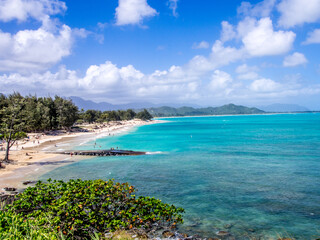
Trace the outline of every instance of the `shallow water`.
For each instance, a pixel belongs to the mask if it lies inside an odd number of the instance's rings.
[[[133,130],[128,134],[109,136],[87,144],[81,145],[78,149],[110,148],[110,147],[155,153],[141,156],[109,157],[92,158],[56,169],[44,175],[42,179],[52,178],[59,179],[80,178],[84,179],[113,178],[122,182],[127,181],[138,188],[139,194],[153,196],[186,209],[185,222],[180,228],[181,232],[197,233],[204,237],[213,237],[218,230],[227,230],[239,239],[261,236],[275,238],[279,236],[290,236],[300,239],[314,239],[320,236],[320,113],[315,114],[291,114],[178,118],[167,119],[166,123],[143,126]]]

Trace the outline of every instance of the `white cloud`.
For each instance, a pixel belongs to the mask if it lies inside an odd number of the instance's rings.
[[[250,72],[254,71],[254,72],[259,70],[258,67],[254,66],[249,66],[246,64],[241,64],[243,65],[239,65],[236,69],[236,73],[241,74]]]
[[[116,25],[123,25],[134,24],[132,25],[138,24],[142,24],[143,19],[147,17],[151,17],[156,15],[157,14],[156,10],[152,8],[148,5],[147,0],[119,0],[119,4],[117,8],[116,9]]]
[[[0,71],[19,71],[24,72],[31,71],[36,71],[45,69],[60,61],[64,57],[70,55],[73,39],[73,30],[66,25],[62,25],[55,34],[46,30],[45,26],[35,30],[22,30],[17,32],[16,34],[4,33],[0,31]],[[78,30],[75,35],[84,34],[82,30]]]
[[[263,1],[258,3],[254,5],[253,5],[249,2],[242,2],[240,7],[237,10],[238,14],[241,14],[245,16],[258,17],[268,17],[273,9],[274,6],[276,2],[276,0],[265,0]]]
[[[169,7],[172,11],[173,16],[178,17],[177,8],[178,8],[177,3],[179,0],[169,0],[168,3]]]
[[[309,44],[320,43],[320,29],[315,29],[314,31],[309,33],[308,36],[308,37],[305,42],[302,43],[305,44]]]
[[[84,29],[71,29],[68,25],[60,24],[58,19],[51,19],[50,16],[64,12],[67,8],[64,2],[57,0],[0,0],[0,21],[6,22],[16,20],[19,22],[27,21],[31,18],[41,22],[41,26],[36,29],[23,29],[13,33],[8,33],[0,31],[0,71],[15,72],[34,72],[44,70],[59,62],[64,57],[70,55],[73,42],[76,37],[84,38],[92,33]]]
[[[260,76],[255,72],[259,70],[258,69],[256,66],[250,67],[246,65],[248,64],[244,64],[239,66],[236,68],[236,73],[239,74],[238,77],[238,79],[245,80],[254,80],[258,78]]]
[[[280,90],[281,90],[282,86],[281,84],[274,81],[270,79],[268,79],[262,78],[264,79],[259,79],[252,82],[250,86],[250,89],[255,92],[276,92]]]
[[[225,47],[219,39],[213,44],[210,55],[207,57],[200,55],[193,57],[185,67],[187,74],[197,76],[205,74],[218,68],[229,64],[243,58],[246,58],[244,49],[239,49],[231,47]]]
[[[186,102],[195,101],[207,101],[231,99],[235,100],[258,98],[265,99],[269,97],[295,95],[313,92],[309,89],[319,90],[320,86],[308,87],[289,83],[285,85],[257,75],[258,67],[243,64],[237,67],[234,79],[229,73],[217,69],[232,63],[254,57],[283,54],[291,49],[295,36],[292,31],[275,31],[270,17],[258,20],[247,16],[236,27],[227,22],[222,22],[221,40],[215,41],[208,56],[197,55],[186,64],[181,66],[172,66],[165,70],[157,70],[150,74],[146,74],[136,69],[131,65],[120,67],[110,61],[97,65],[89,66],[84,76],[78,77],[76,72],[62,67],[55,73],[48,71],[42,74],[31,72],[45,69],[57,63],[64,57],[70,54],[74,36],[85,37],[91,33],[83,29],[71,29],[67,25],[60,26],[51,21],[49,16],[45,16],[42,21],[42,26],[35,30],[22,30],[15,34],[0,32],[0,70],[7,71],[13,70],[22,72],[0,76],[0,86],[8,92],[19,89],[27,93],[33,92],[59,94],[66,96],[77,95],[92,99],[103,99],[110,102],[127,102],[141,100],[154,102],[169,101]],[[157,15],[155,10],[148,5],[146,0],[120,0],[116,15],[117,25],[136,24],[142,24],[144,17]],[[194,44],[194,48],[210,48],[209,42],[204,41]],[[238,44],[244,43],[241,47],[228,46],[226,42],[235,39]],[[261,15],[266,14],[259,10]]]
[[[258,21],[250,20],[251,23],[254,23],[253,27],[249,28],[245,34],[242,40],[244,46],[248,52],[252,56],[260,56],[277,55],[282,54],[287,52],[291,49],[296,36],[294,32],[288,31],[274,31],[273,28],[272,22],[270,18],[263,18]]]
[[[297,25],[301,25],[305,23],[312,23],[318,21],[320,18],[320,0],[282,0],[277,7],[281,15],[278,22],[280,26],[288,28],[293,27]]]
[[[210,89],[214,91],[223,89],[227,88],[229,84],[233,82],[231,75],[225,72],[219,70],[215,70],[212,76],[212,78],[209,84]]]
[[[8,75],[4,75],[0,76],[0,85],[4,87],[1,90],[5,92],[10,93],[17,90],[17,88],[21,90],[18,91],[24,94],[36,93],[46,95],[50,93],[56,94],[57,93],[67,95],[70,93],[75,93],[78,89],[78,79],[77,75],[75,71],[68,70],[64,67],[61,67],[58,72],[54,73],[48,71],[42,74],[35,73],[28,75],[23,75],[15,73]]]
[[[42,21],[48,16],[57,14],[62,12],[66,10],[67,8],[65,3],[57,0],[0,0],[0,20],[6,22],[17,19],[19,22],[26,21],[29,17],[37,20]]]
[[[232,76],[228,73],[220,70],[214,70],[212,74],[206,75],[195,75],[193,71],[187,67],[173,66],[167,70],[161,71],[157,70],[151,74],[145,74],[130,65],[122,67],[118,67],[114,64],[108,61],[102,64],[89,66],[84,76],[79,78],[76,72],[62,67],[55,73],[48,71],[42,74],[36,73],[25,75],[15,73],[8,75],[4,75],[0,76],[0,85],[3,93],[11,93],[15,90],[20,89],[21,94],[37,93],[38,96],[59,94],[65,96],[80,96],[93,100],[97,99],[113,103],[123,103],[141,101],[149,101],[157,103],[170,102],[190,103],[190,101],[197,102],[201,101],[205,104],[212,102],[217,103],[249,101],[255,100],[268,101],[275,98],[279,99],[290,96],[302,96],[320,93],[320,85],[311,85],[307,86],[299,84],[295,81],[294,82],[286,81],[285,85],[269,79],[261,78],[249,83],[243,83],[238,80],[233,80]],[[237,71],[242,72],[253,69],[255,67],[244,66],[240,66]]]
[[[233,26],[229,23],[226,21],[224,21],[220,24],[222,25],[221,38],[220,38],[222,42],[225,42],[231,40],[235,38],[237,34],[236,33],[234,30]]]
[[[194,49],[206,49],[210,47],[208,46],[210,46],[208,42],[204,41],[199,42],[201,43],[194,43],[192,47]]]
[[[283,66],[286,67],[293,67],[298,65],[307,63],[308,62],[305,56],[301,53],[296,52],[291,55],[287,56],[286,56],[283,62]]]

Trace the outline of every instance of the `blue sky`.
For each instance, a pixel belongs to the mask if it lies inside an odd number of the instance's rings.
[[[106,101],[112,103],[140,102],[194,104],[205,106],[214,106],[230,103],[257,106],[279,103],[301,104],[315,110],[320,110],[320,0],[283,0],[241,1],[229,0],[221,1],[199,0],[97,0],[93,1],[75,0],[62,1],[56,0],[0,0],[0,92],[7,94],[17,90],[23,94],[77,96],[95,101]]]

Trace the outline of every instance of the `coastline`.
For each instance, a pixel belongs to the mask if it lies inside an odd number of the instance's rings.
[[[233,116],[255,116],[272,115],[281,115],[304,114],[313,114],[320,113],[320,112],[285,112],[283,113],[265,113],[247,114],[230,114],[212,115],[195,115],[177,116],[159,117],[154,117],[155,120],[169,119],[172,118],[189,118],[196,117],[194,118],[207,117],[216,117]]]
[[[127,132],[135,127],[151,124],[161,123],[165,121],[157,120],[146,121],[135,119],[134,120],[105,123],[103,124],[93,124],[82,126],[85,131],[75,132],[55,132],[54,135],[48,135],[41,133],[36,133],[28,134],[29,139],[20,141],[11,148],[10,155],[11,163],[4,165],[7,167],[0,170],[0,192],[6,192],[2,189],[5,187],[13,187],[19,189],[24,188],[28,186],[23,185],[23,181],[33,181],[43,174],[61,166],[92,157],[88,156],[70,156],[50,152],[57,152],[67,150],[73,150],[74,147],[93,140],[111,135],[116,135],[125,132]],[[0,151],[0,158],[4,158],[5,151]]]

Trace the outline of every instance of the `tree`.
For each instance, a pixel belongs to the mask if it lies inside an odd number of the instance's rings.
[[[153,118],[151,114],[145,109],[144,110],[140,112],[135,116],[138,118],[142,120],[149,120]]]
[[[97,121],[101,116],[101,111],[95,110],[88,110],[83,113],[82,118],[84,121],[89,123],[89,124]]]
[[[7,98],[6,102],[0,111],[1,111],[0,137],[0,138],[6,142],[6,149],[5,158],[2,160],[5,162],[9,162],[9,153],[10,149],[16,141],[22,138],[26,137],[26,133],[23,132],[24,124],[24,112],[23,110],[25,106],[25,99],[18,93],[14,93]]]
[[[54,104],[56,111],[57,115],[57,119],[56,119],[58,124],[58,128],[62,128],[65,127],[69,128],[70,127],[75,123],[78,118],[78,107],[73,104],[71,100],[67,100],[62,98],[58,96],[55,96]]]
[[[117,121],[121,120],[121,119],[117,111],[109,111],[107,115],[106,121],[107,120],[108,121]]]
[[[132,109],[128,109],[125,114],[125,120],[129,120],[134,119],[134,118],[136,115],[136,114]]]

